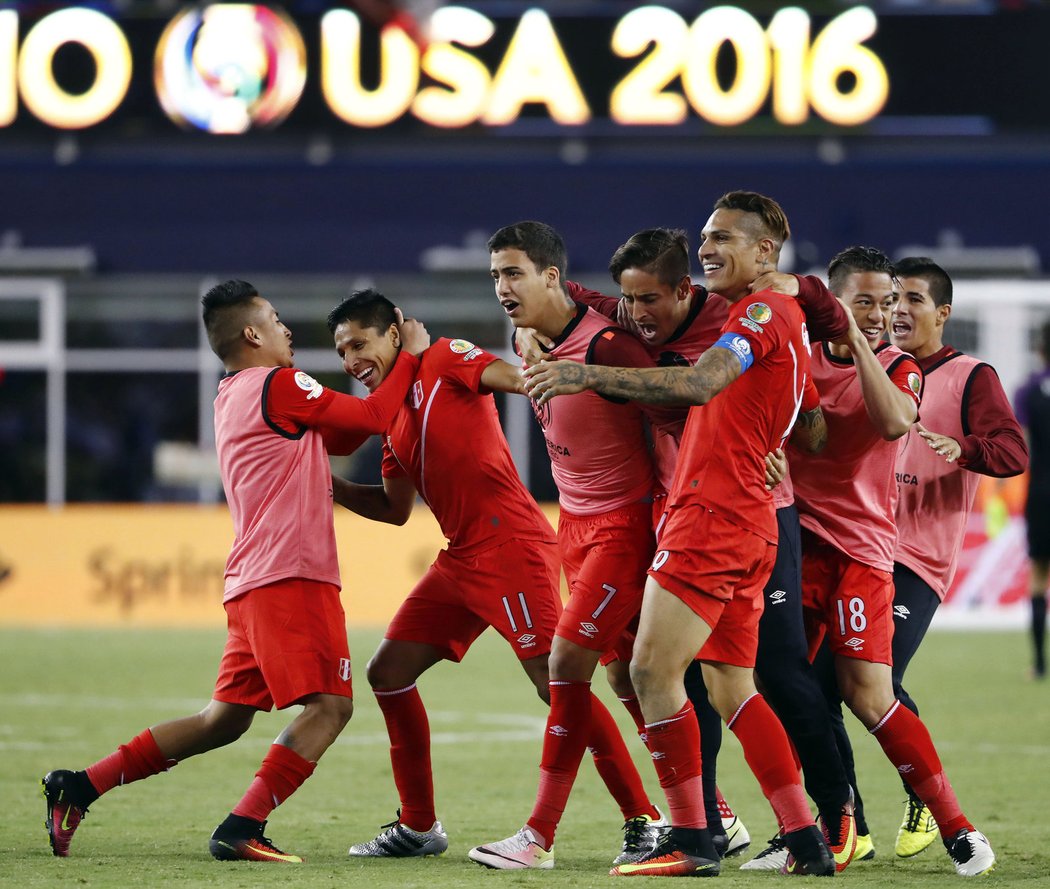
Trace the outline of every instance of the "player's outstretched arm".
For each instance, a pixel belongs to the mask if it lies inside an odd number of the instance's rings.
[[[573,394],[590,389],[605,395],[651,404],[672,405],[699,405],[707,403],[741,374],[742,370],[739,358],[727,349],[711,348],[691,367],[622,368],[599,365],[586,365],[571,361],[548,362],[526,369],[526,393],[542,405],[557,395]]]
[[[491,391],[497,391],[515,394],[525,394],[524,381],[521,369],[501,359],[497,359],[486,366],[480,377],[481,385]]]
[[[382,485],[365,485],[351,482],[333,474],[332,479],[334,502],[365,518],[395,525],[404,525],[413,509],[416,493],[415,488],[411,480],[406,477],[384,478]]]

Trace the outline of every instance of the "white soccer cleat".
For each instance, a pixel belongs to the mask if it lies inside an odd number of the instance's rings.
[[[439,820],[435,822],[431,829],[425,832],[416,831],[400,823],[400,810],[399,817],[393,822],[383,825],[381,833],[372,840],[350,846],[347,854],[352,857],[383,857],[398,858],[440,856],[448,849],[448,837]]]
[[[947,851],[955,866],[956,871],[960,876],[973,877],[988,873],[994,868],[996,861],[994,853],[987,838],[977,830],[964,830],[959,831],[947,847]]]
[[[734,857],[743,853],[750,846],[750,835],[740,818],[734,814],[731,818],[721,818],[722,826],[726,833],[728,842],[724,857]]]
[[[783,836],[778,835],[769,840],[769,845],[752,859],[741,865],[740,870],[781,872],[787,865],[788,851]]]
[[[555,866],[553,848],[549,851],[543,849],[534,833],[528,827],[524,827],[514,835],[508,838],[471,849],[467,855],[470,859],[486,867],[494,869],[551,869]]]

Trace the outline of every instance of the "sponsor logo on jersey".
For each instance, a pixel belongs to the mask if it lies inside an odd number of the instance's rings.
[[[579,633],[588,638],[595,638],[598,632],[598,628],[595,624],[588,622],[581,622],[579,626]]]
[[[760,302],[756,302],[747,307],[746,313],[748,318],[759,324],[766,324],[772,319],[772,312],[770,308],[767,304]]]
[[[560,725],[553,725],[548,728],[548,733],[560,737],[566,737],[570,732],[564,727]]]
[[[302,371],[297,371],[294,375],[294,379],[297,386],[308,393],[307,400],[319,398],[323,391],[323,386],[309,375]]]
[[[410,404],[413,409],[417,409],[422,405],[424,397],[424,389],[422,381],[416,380],[410,393]]]
[[[462,339],[455,339],[450,341],[449,346],[454,353],[461,354],[469,353],[476,348],[473,343]]]
[[[910,610],[905,605],[901,604],[899,605],[895,605],[893,609],[894,615],[902,620],[907,620],[910,615]]]
[[[862,651],[865,643],[865,639],[854,636],[844,642],[845,646],[852,648],[854,651],[858,652]]]
[[[895,474],[898,485],[907,485],[918,486],[919,482],[918,477],[909,473],[904,473],[898,472]]]
[[[339,665],[338,674],[341,680],[345,682],[350,681],[352,675],[351,666],[351,662],[349,658],[340,658]]]
[[[787,600],[787,592],[783,590],[775,590],[769,597],[771,604],[774,605],[784,604]]]

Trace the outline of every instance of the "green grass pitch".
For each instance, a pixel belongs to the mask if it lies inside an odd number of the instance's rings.
[[[207,853],[208,835],[239,798],[288,714],[261,714],[248,734],[234,745],[185,762],[169,773],[113,791],[96,803],[75,837],[70,859],[53,859],[43,827],[44,807],[38,780],[51,767],[79,768],[110,752],[149,724],[196,711],[209,696],[224,635],[211,631],[0,630],[0,788],[0,886],[96,889],[295,886],[300,889],[568,886],[609,886],[607,870],[620,845],[622,818],[586,761],[557,839],[554,872],[489,872],[467,861],[470,846],[515,832],[531,809],[545,712],[506,645],[490,631],[460,665],[441,664],[419,683],[431,720],[438,813],[450,835],[450,850],[440,859],[385,861],[348,860],[347,845],[373,836],[381,823],[393,820],[396,803],[381,715],[365,683],[363,667],[379,638],[378,631],[353,631],[351,641],[357,672],[358,712],[310,781],[270,818],[268,833],[278,845],[308,859],[301,867],[215,862]],[[982,879],[988,886],[1050,886],[1050,835],[1045,807],[1050,787],[1050,686],[1023,679],[1029,651],[1022,633],[931,633],[911,668],[909,688],[920,706],[966,812],[990,838],[1000,860],[996,872]],[[877,852],[875,861],[853,865],[837,879],[858,887],[959,884],[940,843],[911,861],[896,861],[892,849],[904,799],[896,777],[874,740],[854,730],[859,772]],[[773,818],[730,733],[725,733],[719,783],[753,835],[753,854],[774,831]],[[625,714],[600,677],[595,687],[619,719],[653,799],[663,804],[657,781]],[[722,883],[755,887],[785,878],[738,871],[739,858],[724,862]]]

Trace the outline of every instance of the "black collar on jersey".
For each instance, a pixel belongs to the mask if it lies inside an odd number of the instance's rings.
[[[842,358],[838,357],[831,353],[828,341],[822,341],[821,345],[824,356],[829,362],[843,366],[850,366],[854,364],[852,355]],[[873,350],[874,354],[878,354],[885,349],[890,347],[889,343],[883,341]]]
[[[574,316],[559,335],[552,340],[552,345],[549,349],[540,344],[541,349],[546,352],[551,352],[568,339],[568,338],[583,319],[587,312],[587,306],[575,300],[573,302],[576,307],[576,312]]]
[[[689,328],[698,316],[706,303],[709,294],[704,287],[697,285],[693,285],[692,290],[692,299],[693,301],[686,319],[683,321],[664,345],[672,343],[679,339]]]

